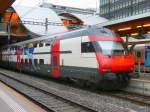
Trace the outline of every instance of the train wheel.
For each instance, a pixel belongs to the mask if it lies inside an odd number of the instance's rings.
[[[124,88],[128,86],[130,78],[128,74],[124,72],[121,72],[117,74],[117,79],[119,83],[120,88]]]

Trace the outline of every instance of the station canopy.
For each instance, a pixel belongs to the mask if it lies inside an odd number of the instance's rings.
[[[8,7],[12,5],[12,3],[16,0],[0,0],[0,14],[2,14]]]
[[[101,24],[100,25],[100,26],[104,26],[112,30],[118,34],[119,36],[124,37],[124,36],[133,37],[138,39],[142,38],[140,39],[146,39],[147,35],[150,35],[150,12],[145,13],[141,14],[140,14],[124,18],[116,20],[110,20]]]

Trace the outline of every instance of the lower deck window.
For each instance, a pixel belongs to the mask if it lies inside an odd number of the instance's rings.
[[[39,63],[43,65],[44,63],[44,59],[40,59],[39,62]]]
[[[39,43],[39,47],[43,47],[43,43]]]
[[[24,62],[24,60],[22,58],[21,61],[22,65]]]
[[[25,59],[25,64],[27,64],[28,63],[28,59]]]
[[[32,64],[32,59],[29,59],[29,64]]]
[[[37,65],[38,63],[38,59],[34,59],[34,64]]]

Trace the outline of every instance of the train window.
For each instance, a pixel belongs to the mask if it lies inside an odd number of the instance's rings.
[[[46,43],[45,46],[50,46],[50,43]]]
[[[17,48],[13,47],[14,50],[17,50],[15,49]]]
[[[24,60],[22,58],[21,61],[22,65],[24,62]]]
[[[37,43],[35,43],[34,46],[35,49],[37,47]]]
[[[29,59],[29,64],[32,65],[32,59]]]
[[[11,51],[13,51],[13,48],[10,48]]]
[[[39,62],[39,63],[43,65],[44,63],[44,59],[40,59]]]
[[[38,63],[38,59],[34,59],[34,64],[37,65]]]
[[[43,47],[43,43],[39,43],[39,47]]]
[[[87,53],[94,52],[95,51],[93,46],[92,42],[83,42],[85,43],[81,43],[81,52],[83,53]]]
[[[27,47],[24,47],[24,55],[27,55],[28,49]]]
[[[27,64],[28,63],[28,59],[25,59],[25,64]]]
[[[23,55],[23,47],[20,51],[20,54]]]
[[[128,48],[124,47],[123,43],[119,42],[111,41],[98,41],[98,43],[102,51],[103,55],[125,55],[125,51],[127,51],[127,49]]]
[[[15,50],[17,50],[17,47],[15,47]]]
[[[141,52],[137,52],[137,57],[141,57]]]

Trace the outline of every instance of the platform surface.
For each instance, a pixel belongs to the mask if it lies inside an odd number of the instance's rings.
[[[0,82],[0,112],[46,112],[46,111],[37,105],[35,104],[30,100],[23,96],[7,86]]]
[[[0,111],[3,112],[27,112],[25,109],[14,100],[6,93],[1,89],[0,90],[0,108],[1,110]]]
[[[137,79],[143,80],[150,81],[150,73],[141,73],[139,78]]]
[[[3,101],[4,100],[0,98],[0,111],[3,112],[15,112],[8,106],[10,105],[8,105]]]
[[[140,73],[139,77],[135,77],[131,79],[129,86],[125,89],[126,91],[140,94],[150,96],[150,73]]]
[[[137,73],[133,73],[131,80],[143,81],[148,82],[150,83],[150,73],[139,73],[141,74]]]

